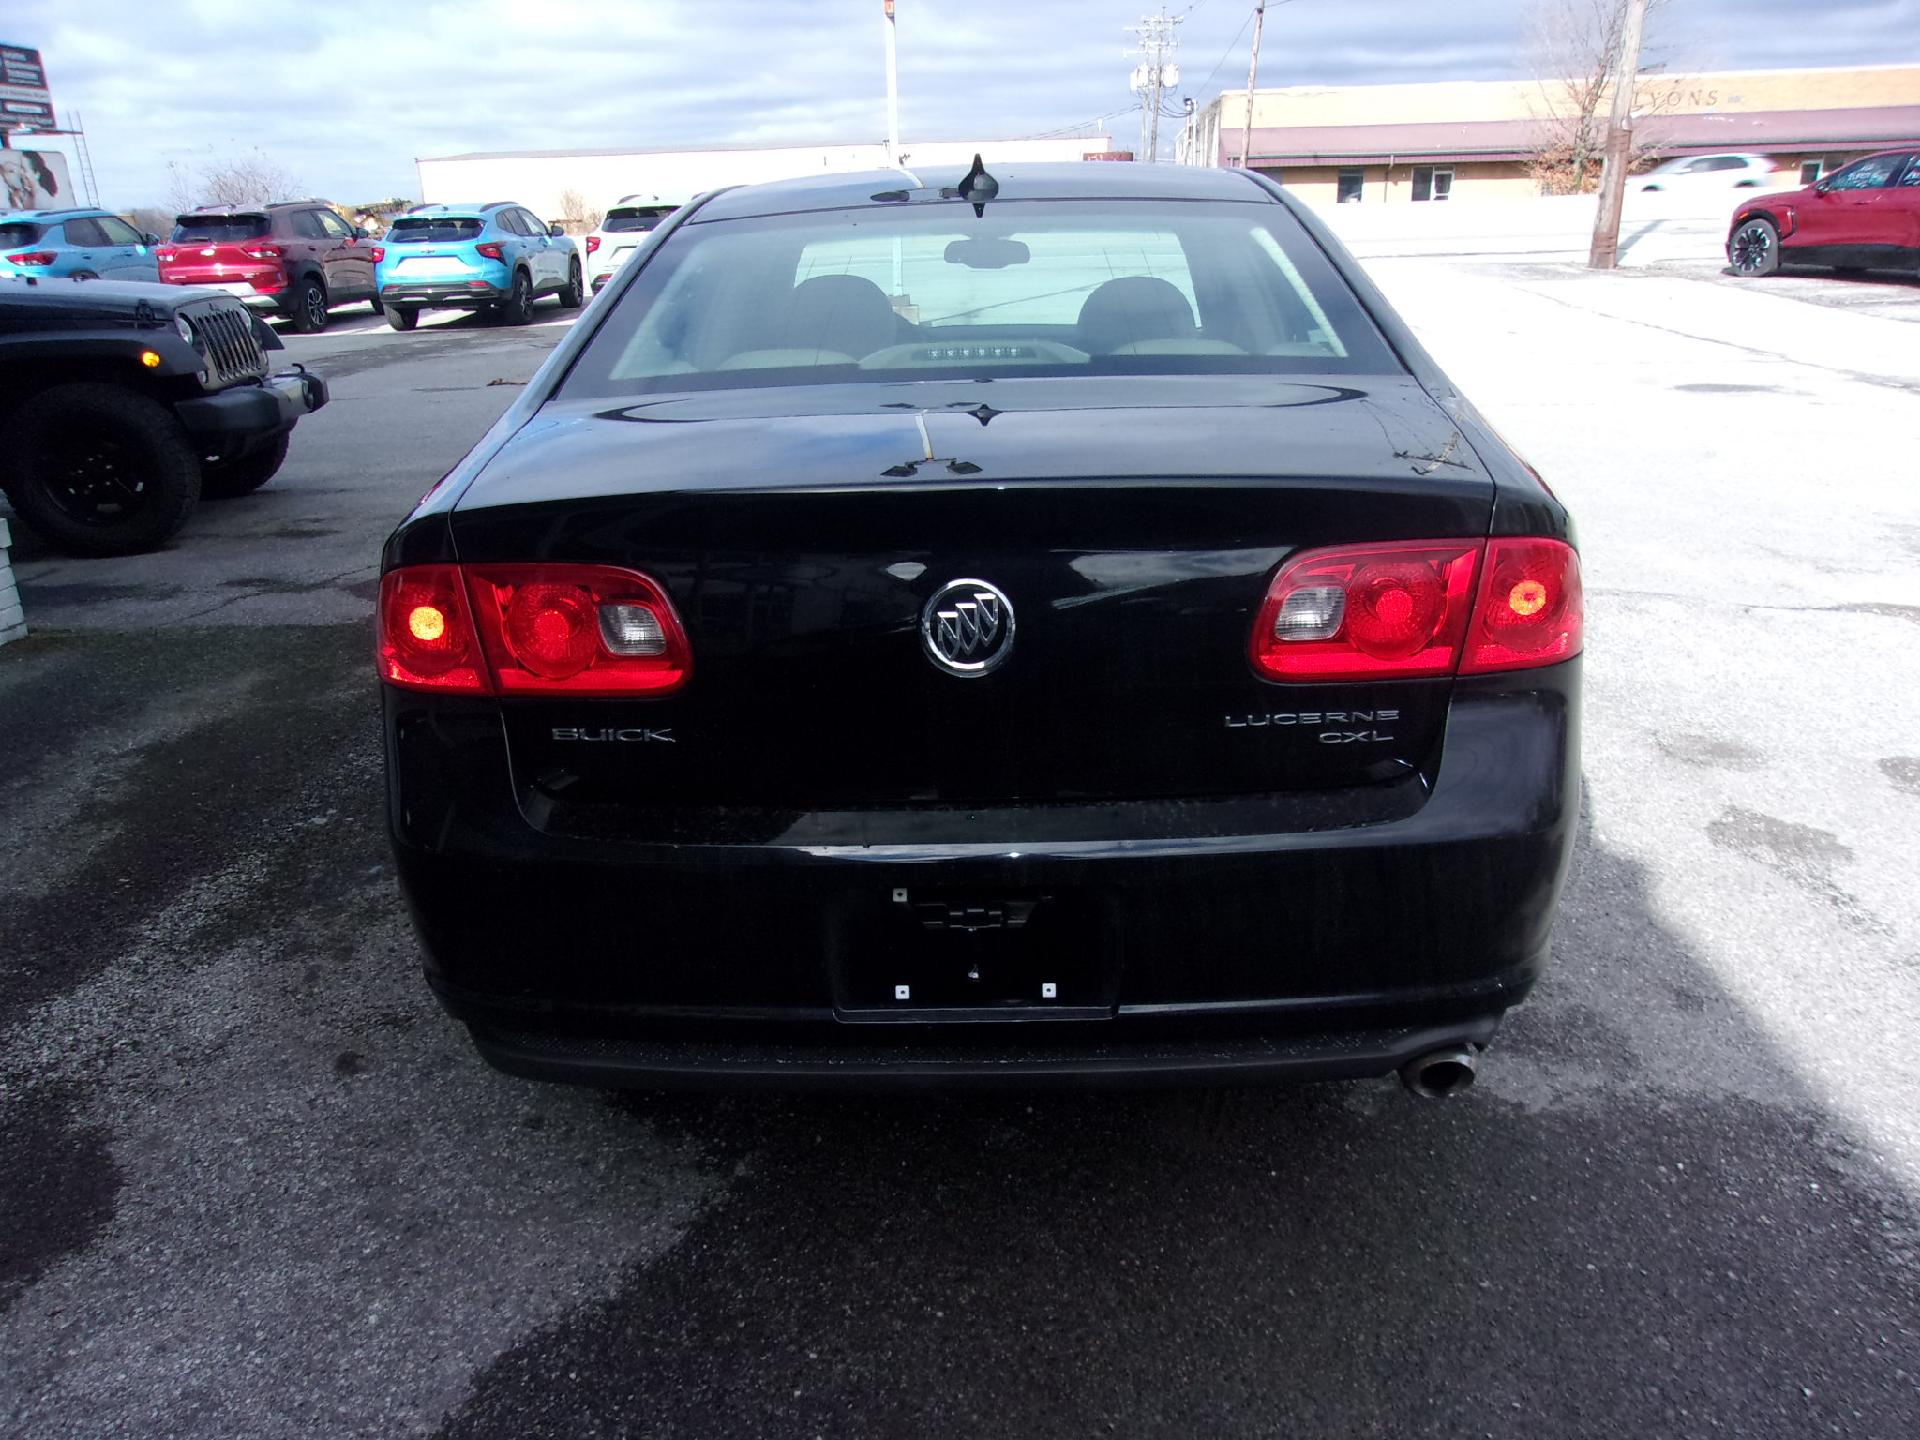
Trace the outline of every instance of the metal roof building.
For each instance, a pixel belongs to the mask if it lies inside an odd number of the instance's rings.
[[[1250,164],[1319,199],[1403,200],[1487,196],[1511,198],[1537,192],[1529,163],[1567,124],[1554,81],[1527,80],[1255,90]],[[1877,149],[1920,143],[1920,64],[1841,69],[1811,69],[1642,76],[1635,91],[1636,140],[1665,156],[1747,151],[1771,156],[1789,183],[1808,181],[1850,159]],[[1247,110],[1247,91],[1224,92],[1191,119],[1182,137],[1182,158],[1189,164],[1238,166]]]

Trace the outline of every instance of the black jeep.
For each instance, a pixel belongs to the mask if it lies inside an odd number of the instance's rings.
[[[224,498],[252,492],[277,473],[298,417],[327,403],[324,381],[295,365],[289,373],[271,374],[267,353],[284,347],[236,298],[214,291],[157,284],[98,281],[0,279],[0,486],[20,517],[62,549],[85,555],[124,554],[157,547],[178,531],[200,497]]]

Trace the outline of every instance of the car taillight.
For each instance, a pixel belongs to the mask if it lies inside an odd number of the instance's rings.
[[[593,254],[599,250],[601,243],[601,237],[596,234],[589,234],[586,238],[585,250],[587,254]]]
[[[459,569],[452,565],[424,565],[395,570],[382,577],[378,620],[380,669],[383,680],[408,689],[479,694],[491,693],[466,592]]]
[[[504,259],[502,242],[482,242],[475,246],[476,253],[490,259],[498,261]]]
[[[1249,652],[1255,672],[1273,681],[1322,682],[1467,674],[1551,664],[1580,653],[1582,601],[1577,555],[1568,545],[1547,538],[1502,538],[1486,542],[1470,540],[1416,541],[1338,547],[1307,552],[1287,562],[1273,580],[1256,621]]]
[[[155,250],[155,259],[161,262],[172,262],[176,257],[176,251],[169,247],[162,247]]]
[[[1476,540],[1383,543],[1309,551],[1285,564],[1269,588],[1252,636],[1251,659],[1256,671],[1268,679],[1302,681],[1411,677],[1448,674],[1456,667],[1472,600],[1472,583],[1481,545]]]
[[[1583,593],[1578,555],[1571,547],[1551,539],[1501,537],[1488,541],[1479,592],[1461,666],[1463,675],[1548,665],[1580,653],[1583,639]]]
[[[382,581],[380,617],[382,678],[411,689],[518,695],[559,693],[588,696],[658,695],[681,688],[691,675],[691,650],[685,630],[665,590],[651,578],[619,567],[567,564],[409,566],[389,573]]]
[[[270,244],[253,244],[242,247],[242,253],[250,258],[265,260],[277,260],[283,258],[283,251],[281,247]]]
[[[53,264],[57,258],[56,252],[22,252],[4,256],[9,263],[26,266],[44,266]]]
[[[385,257],[385,248],[380,246],[373,246],[370,251],[372,261],[377,264],[383,262]]]

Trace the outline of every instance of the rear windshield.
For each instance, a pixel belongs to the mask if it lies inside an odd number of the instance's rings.
[[[478,218],[433,216],[429,217],[402,217],[395,220],[385,238],[386,244],[431,243],[454,243],[477,239],[484,231],[484,222]]]
[[[658,248],[564,382],[561,394],[606,397],[676,390],[1017,375],[1395,373],[1403,369],[1324,254],[1282,205],[1269,202],[1034,201],[1000,203],[978,218],[965,202],[928,202],[683,225]]]
[[[270,228],[268,218],[262,214],[236,214],[232,215],[184,215],[177,218],[172,237],[173,242],[224,243],[256,238],[266,235]]]
[[[24,246],[35,243],[40,237],[42,231],[40,226],[23,222],[0,223],[0,247]]]
[[[604,232],[644,232],[656,228],[660,221],[671,214],[673,207],[623,207],[609,211],[601,227]]]

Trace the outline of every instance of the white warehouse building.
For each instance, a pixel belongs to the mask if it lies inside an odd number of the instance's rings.
[[[499,200],[517,201],[550,221],[566,215],[565,195],[572,190],[597,214],[628,194],[650,195],[675,205],[716,187],[820,174],[888,168],[887,152],[882,143],[764,147],[736,146],[678,150],[614,149],[480,152],[415,160],[423,203],[482,203]],[[1123,156],[1106,134],[1036,139],[902,143],[899,157],[906,168],[966,170],[975,152],[983,155],[989,167],[1010,162],[1052,162]]]

